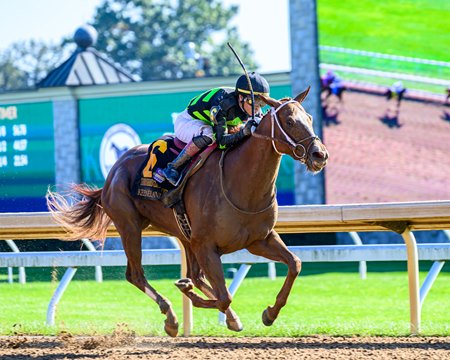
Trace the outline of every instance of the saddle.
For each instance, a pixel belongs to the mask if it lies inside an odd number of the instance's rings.
[[[217,145],[213,144],[195,156],[182,170],[180,174],[181,178],[177,187],[174,186],[166,180],[162,173],[162,169],[166,167],[168,163],[174,160],[186,144],[173,135],[165,135],[154,141],[149,147],[147,155],[145,160],[142,164],[134,183],[132,190],[132,195],[139,198],[149,200],[160,200],[166,207],[173,208],[178,224],[184,235],[189,239],[190,237],[190,227],[189,220],[185,211],[183,196],[185,186],[190,176],[194,174],[202,167],[209,155],[213,152]]]

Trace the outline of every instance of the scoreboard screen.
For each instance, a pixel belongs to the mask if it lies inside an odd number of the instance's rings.
[[[13,104],[0,104],[0,212],[15,212],[46,211],[45,200],[45,194],[49,185],[53,185],[55,181],[54,138],[53,121],[53,108],[51,102],[41,102],[39,103]]]

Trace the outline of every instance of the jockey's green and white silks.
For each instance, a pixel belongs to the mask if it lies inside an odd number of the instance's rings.
[[[193,98],[188,105],[186,111],[194,118],[205,122],[214,127],[214,124],[210,117],[210,110],[215,106],[220,107],[220,110],[216,117],[225,117],[227,126],[237,126],[247,120],[249,116],[240,108],[236,96],[235,90],[232,88],[223,87],[221,88],[215,88],[207,91]]]

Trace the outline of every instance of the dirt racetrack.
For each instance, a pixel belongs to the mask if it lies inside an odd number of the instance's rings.
[[[326,192],[326,203],[331,204],[442,200],[450,198],[450,117],[450,106],[432,102],[403,100],[397,115],[395,109],[395,102],[388,102],[385,97],[374,94],[349,91],[344,93],[342,102],[338,102],[335,96],[324,102],[323,138],[330,154],[329,162],[325,170]]]
[[[450,359],[450,337],[402,337],[398,338],[380,337],[331,337],[319,336],[292,338],[242,338],[208,337],[171,338],[167,337],[135,337],[131,335],[104,337],[75,337],[66,335],[57,337],[42,337],[24,336],[2,337],[0,341],[0,360],[44,359],[48,360],[67,359],[87,360],[92,359],[130,360],[139,359],[228,359],[288,359],[409,359],[413,360],[426,359]]]

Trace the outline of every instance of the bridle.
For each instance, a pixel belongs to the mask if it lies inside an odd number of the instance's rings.
[[[253,133],[252,136],[263,139],[270,140],[272,143],[273,148],[278,155],[284,155],[277,148],[275,142],[277,141],[286,144],[292,151],[293,156],[303,163],[305,163],[307,159],[308,153],[315,140],[319,140],[318,136],[314,135],[309,136],[296,142],[288,135],[281,125],[278,118],[277,113],[286,105],[292,103],[299,103],[292,99],[283,103],[277,108],[271,107],[270,111],[271,125],[271,136],[261,135],[262,134]],[[284,136],[286,140],[275,138],[275,124]],[[306,147],[303,143],[309,140],[312,140]]]
[[[290,103],[299,103],[294,100],[288,100],[280,105],[276,110],[273,106],[270,110],[271,124],[271,136],[262,135],[256,133],[252,133],[252,136],[271,141],[276,154],[283,155],[277,148],[275,144],[276,141],[283,143],[290,147],[295,158],[304,163],[306,162],[308,153],[310,148],[316,139],[320,139],[314,134],[296,142],[290,137],[282,127],[277,116],[278,111],[286,105]],[[253,215],[262,213],[270,209],[275,205],[276,199],[276,195],[273,196],[269,204],[265,207],[259,210],[253,211],[244,210],[236,206],[227,195],[224,188],[224,181],[223,177],[224,165],[224,161],[227,151],[223,151],[219,161],[219,174],[221,190],[225,199],[233,209],[241,213],[249,215]],[[286,140],[275,138],[275,124],[284,136]],[[313,140],[306,146],[303,143],[311,139]],[[300,155],[297,153],[299,148],[304,152]]]

